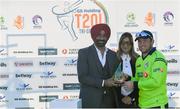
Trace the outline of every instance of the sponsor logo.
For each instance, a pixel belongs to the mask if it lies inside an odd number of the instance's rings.
[[[179,99],[180,99],[180,98],[176,92],[169,92],[168,94],[168,98],[171,99],[177,99],[175,100]]]
[[[144,64],[144,67],[147,68],[149,67],[149,62],[148,62]]]
[[[15,101],[30,101],[34,100],[34,98],[14,98]]]
[[[180,71],[168,71],[168,74],[180,74]]]
[[[6,97],[4,96],[0,96],[0,100],[4,99]]]
[[[19,86],[15,89],[19,91],[32,90],[32,87],[31,89],[30,84],[21,83],[17,85]]]
[[[0,90],[7,90],[9,88],[6,86],[2,86],[1,85]]]
[[[58,88],[58,86],[37,86],[40,88],[52,88],[50,89]]]
[[[167,85],[168,86],[174,87],[178,87],[178,83],[172,83],[168,82]]]
[[[67,54],[68,52],[68,50],[67,49],[63,49],[62,52],[62,54]]]
[[[20,62],[14,62],[14,65],[17,67],[24,67],[33,66],[33,62],[22,62],[18,61]]]
[[[64,98],[62,99],[68,99],[70,98],[66,95],[62,97]]]
[[[9,75],[7,74],[2,74],[1,72],[0,77],[2,79],[9,78]]]
[[[79,38],[77,34],[77,33],[82,34],[86,34],[90,32],[90,29],[93,25],[101,23],[107,23],[108,25],[109,20],[107,11],[103,5],[97,0],[88,0],[84,1],[82,0],[79,0],[75,1],[66,1],[63,3],[52,7],[52,13],[56,16],[58,21],[57,21],[60,25],[61,30],[62,30],[68,33],[72,40],[75,41]],[[82,3],[84,2],[88,2],[89,5],[83,6],[83,5],[87,3]]]
[[[11,45],[5,46],[7,45],[0,45],[0,56],[7,56],[8,54],[6,49],[3,48],[13,47]],[[2,47],[2,48],[1,49],[1,47]]]
[[[126,18],[128,22],[123,26],[125,27],[138,27],[138,24],[135,23],[136,16],[135,15],[133,12],[129,12],[128,14],[127,12]]]
[[[143,77],[144,75],[144,73],[142,72],[137,72],[138,77]]]
[[[56,62],[50,62],[46,61],[44,62],[39,62],[39,65],[44,66],[55,66]]]
[[[155,68],[154,67],[153,72],[164,72],[163,68]]]
[[[148,77],[148,73],[146,72],[143,73],[143,74],[146,79]]]
[[[0,52],[0,56],[7,56],[8,54],[3,48]]]
[[[49,71],[47,72],[43,72],[43,74],[39,77],[44,78],[51,78],[49,79],[55,78],[58,76],[54,75],[54,72]]]
[[[18,51],[13,51],[14,54],[32,54],[33,52],[34,51],[24,50],[20,50]]]
[[[4,102],[2,103],[8,102],[8,99],[7,101],[6,96],[2,95],[0,95],[0,102]]]
[[[31,78],[32,76],[32,74],[15,74],[15,77],[18,78]]]
[[[64,94],[63,99],[78,99],[80,97],[77,95],[65,95]]]
[[[76,73],[69,73],[65,74],[62,74],[62,76],[78,76],[78,74]]]
[[[171,59],[166,61],[168,62],[166,63],[177,63],[179,62],[175,59]]]
[[[147,25],[148,26],[154,26],[155,22],[155,14],[151,12],[148,12],[146,16],[145,17],[145,22]]]
[[[63,49],[62,52],[62,54],[66,55],[67,54],[73,55],[74,54],[78,54],[78,50],[80,49]]]
[[[24,17],[20,16],[17,16],[15,20],[14,21],[14,25],[18,30],[22,30],[24,27]]]
[[[64,66],[76,66],[77,64],[77,58],[68,58],[64,64]]]
[[[80,84],[78,83],[64,83],[63,86],[63,90],[79,90],[80,88]]]
[[[164,21],[164,25],[171,25],[169,26],[173,25],[174,15],[172,12],[168,11],[164,13],[163,18],[165,22]]]
[[[178,52],[180,50],[176,49],[176,46],[174,45],[165,45],[164,49],[160,50],[164,53],[169,53],[167,52],[171,53]]]
[[[0,16],[0,30],[7,30],[8,29],[6,25],[5,27],[5,18],[2,16]]]
[[[0,49],[0,53],[4,51],[6,49]]]
[[[53,100],[58,99],[58,95],[46,95],[44,96],[39,96],[39,102],[49,102]]]
[[[38,55],[57,55],[57,49],[53,48],[41,48],[43,49],[38,49]]]
[[[43,74],[39,77],[44,78],[56,78],[58,76],[54,75],[54,72],[48,71],[47,72],[43,72]]]
[[[35,15],[32,19],[33,24],[34,24],[33,28],[36,29],[41,29],[42,27],[40,24],[43,22],[42,17],[39,15]]]
[[[7,64],[3,62],[1,62],[0,65],[0,67],[7,67]]]
[[[5,22],[5,18],[2,16],[0,16],[0,25],[3,25]]]
[[[174,92],[170,92],[169,95],[169,97],[173,97],[176,93]]]

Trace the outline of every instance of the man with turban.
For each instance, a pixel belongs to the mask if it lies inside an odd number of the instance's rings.
[[[116,99],[115,86],[117,86],[116,82],[114,81],[113,76],[118,64],[116,63],[117,61],[116,53],[113,51],[105,47],[106,44],[110,36],[111,32],[110,27],[106,24],[96,24],[98,25],[94,25],[91,29],[91,36],[94,43],[90,46],[86,48],[80,49],[78,53],[78,58],[77,67],[78,77],[80,84],[80,99],[82,99],[82,108],[112,108],[116,107]]]

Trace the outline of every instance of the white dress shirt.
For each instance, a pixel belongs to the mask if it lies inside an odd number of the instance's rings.
[[[105,66],[106,60],[106,56],[108,49],[106,47],[104,53],[102,54],[100,50],[95,46],[98,56],[99,59],[103,67]]]
[[[121,57],[123,61],[123,71],[122,69],[123,73],[124,73],[132,77],[132,70],[130,62],[131,58],[129,55],[125,54],[124,53]],[[127,96],[133,92],[133,89],[130,89],[126,86],[122,86],[121,89],[121,94],[125,96]]]

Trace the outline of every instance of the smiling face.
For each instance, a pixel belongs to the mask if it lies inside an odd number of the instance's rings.
[[[131,52],[132,46],[132,45],[129,38],[127,37],[125,37],[122,41],[121,45],[120,46],[123,53],[128,54],[129,54],[130,50]]]
[[[105,47],[105,45],[108,39],[107,38],[104,30],[101,30],[99,34],[95,39],[95,45],[98,47]]]
[[[149,38],[144,39],[146,38],[139,38],[138,41],[138,45],[139,49],[142,53],[143,54],[147,54],[152,47],[154,42],[154,40],[152,40]]]

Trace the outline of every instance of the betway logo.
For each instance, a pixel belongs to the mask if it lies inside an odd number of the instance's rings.
[[[55,66],[56,62],[50,62],[44,61],[46,62],[39,62],[40,65],[49,66]]]
[[[172,86],[177,87],[178,85],[178,83],[169,83],[171,82],[167,83],[167,86]]]
[[[17,78],[21,77],[22,78],[31,78],[32,74],[16,74],[15,77]]]
[[[175,63],[179,62],[175,59],[171,59],[166,61],[169,63]]]

